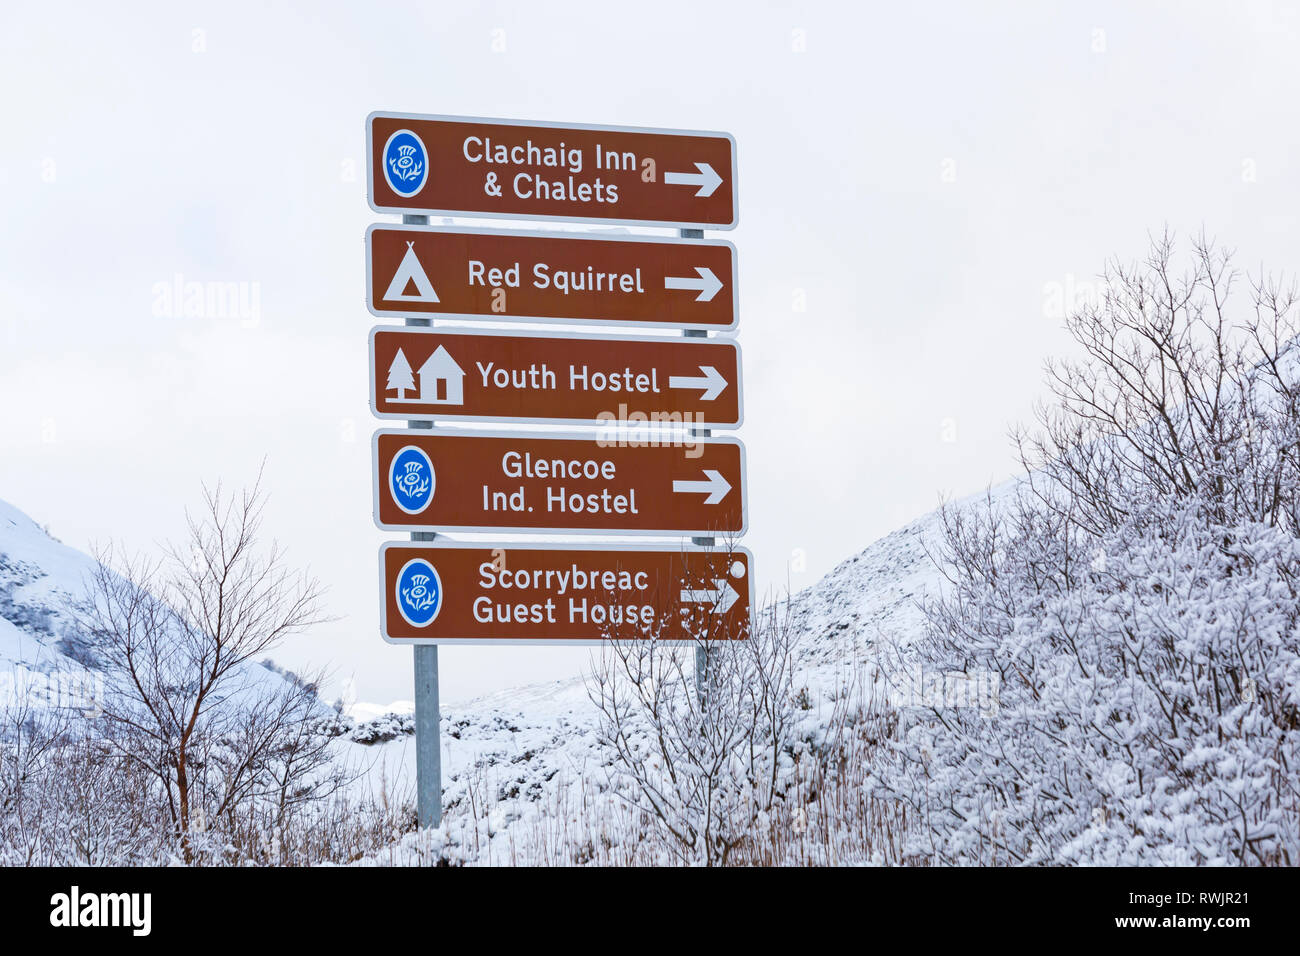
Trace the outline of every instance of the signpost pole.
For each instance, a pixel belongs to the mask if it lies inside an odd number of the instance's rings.
[[[412,542],[435,542],[435,535],[464,528],[568,534],[617,531],[691,536],[695,546],[632,547],[612,553],[586,545],[576,551],[600,562],[619,564],[630,553],[670,590],[665,613],[708,613],[743,628],[749,626],[753,576],[737,592],[729,580],[747,578],[749,555],[741,548],[717,556],[715,535],[744,533],[744,449],[738,441],[710,439],[711,428],[737,427],[742,419],[739,348],[728,338],[711,345],[708,332],[737,328],[736,249],[728,242],[704,241],[704,229],[732,230],[738,222],[736,142],[729,133],[529,122],[375,111],[366,120],[368,202],[376,213],[401,214],[405,227],[371,227],[365,244],[368,310],[430,331],[375,330],[371,336],[372,403],[377,416],[407,420],[410,431],[435,429],[435,419],[504,418],[529,424],[587,422],[592,403],[569,394],[545,397],[546,416],[520,390],[541,385],[516,385],[502,362],[512,394],[494,380],[470,398],[451,346],[468,368],[474,350],[501,355],[502,340],[431,330],[433,317],[513,320],[678,327],[696,344],[624,337],[558,351],[566,363],[597,347],[629,359],[618,378],[625,391],[668,391],[667,410],[695,411],[684,434],[699,439],[709,467],[687,475],[667,452],[622,466],[626,493],[606,487],[600,495],[559,494],[566,513],[582,513],[570,529],[554,528],[551,514],[485,524],[491,513],[526,514],[524,485],[512,492],[483,488],[483,504],[461,507],[469,473],[508,459],[484,457],[489,443],[583,445],[579,436],[440,431],[426,435],[386,430],[375,434],[375,519],[383,530],[412,529]],[[462,559],[470,546],[443,540],[423,548],[386,544],[380,553],[385,582],[380,611],[382,633],[389,642],[422,641],[413,648],[418,822],[422,829],[442,822],[438,642],[482,643],[499,637],[477,613],[470,615],[467,597],[478,587]],[[597,238],[487,230],[429,229],[429,216],[553,220],[678,228],[679,238]],[[572,175],[551,185],[503,142],[558,144]],[[696,655],[697,696],[703,711],[717,679],[718,662],[703,639]],[[505,349],[512,365],[528,351],[556,355],[555,334]],[[458,452],[438,501],[433,503],[433,454],[449,455]],[[544,637],[589,640],[597,609],[584,605],[580,637],[543,627]],[[534,501],[540,487],[551,511],[551,469],[524,475]],[[409,360],[420,339],[447,338],[419,363],[419,387]],[[517,279],[526,258],[548,281],[525,293]],[[456,578],[446,591],[430,558],[433,553],[462,555],[442,569]],[[614,482],[613,451],[599,474]],[[544,565],[550,553],[533,546],[530,558]],[[377,368],[380,338],[392,347]],[[567,295],[583,287],[590,297],[581,303]],[[484,270],[488,259],[515,264]],[[612,370],[598,372],[614,391]],[[583,175],[582,155],[597,159]],[[524,183],[506,192],[498,180]],[[504,287],[516,287],[507,310]],[[637,489],[648,509],[633,506]],[[643,176],[647,163],[662,175]],[[402,335],[406,353],[392,342]]]
[[[441,769],[438,647],[434,645],[417,645],[413,647],[414,659],[417,783],[417,814],[419,828],[436,827],[441,823]],[[425,540],[434,537],[433,533],[416,532],[412,534],[412,540]]]
[[[695,671],[697,699],[702,713],[707,705],[710,657],[710,650],[705,646],[697,646],[696,651]],[[680,229],[680,237],[688,239],[703,239],[703,229]],[[683,329],[683,336],[690,338],[708,338],[707,329]],[[698,546],[713,547],[717,544],[714,537],[692,537],[692,543]],[[710,437],[711,429],[692,426],[691,431],[694,437]]]
[[[419,828],[437,827],[441,820],[441,768],[438,646],[434,645],[415,645],[413,649],[417,790],[417,819]],[[404,214],[402,218],[404,224],[428,225],[428,216]],[[428,317],[406,317],[405,326],[428,327],[432,322]],[[411,532],[412,542],[426,542],[436,539],[436,532]],[[414,429],[432,429],[433,420],[408,420],[408,427]]]

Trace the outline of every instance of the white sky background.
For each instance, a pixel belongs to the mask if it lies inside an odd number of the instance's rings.
[[[797,589],[950,493],[968,494],[1015,471],[1007,430],[1042,393],[1041,360],[1068,349],[1055,304],[1089,281],[1110,254],[1142,255],[1150,229],[1205,230],[1238,249],[1240,266],[1295,271],[1300,250],[1300,10],[1295,3],[674,3],[164,4],[6,4],[0,23],[0,494],[76,548],[113,537],[142,550],[179,533],[202,480],[247,483],[266,457],[267,528],[326,584],[336,622],[289,643],[277,657],[290,666],[327,662],[367,700],[410,698],[411,651],[382,644],[377,632],[377,545],[387,537],[372,526],[366,334],[374,321],[364,306],[363,230],[378,217],[365,204],[363,118],[373,109],[732,131],[739,144],[740,228],[722,235],[738,245],[751,535],[762,586],[785,588],[790,555],[802,548],[807,567],[787,575]],[[456,647],[441,650],[443,700],[579,671],[588,649]],[[184,280],[257,284],[258,321],[155,316],[155,284]]]

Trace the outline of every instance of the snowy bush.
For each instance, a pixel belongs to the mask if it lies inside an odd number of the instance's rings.
[[[914,820],[903,858],[944,863],[1300,864],[1300,497],[1300,409],[1293,338],[1295,295],[1260,279],[1243,320],[1227,318],[1234,276],[1225,257],[1198,243],[1187,273],[1177,276],[1167,238],[1141,267],[1111,266],[1102,303],[1072,318],[1069,328],[1086,353],[1084,361],[1048,366],[1057,402],[1040,413],[1041,433],[1020,439],[1027,475],[1012,492],[967,509],[947,508],[938,559],[948,580],[945,594],[930,605],[922,665],[934,671],[995,674],[1000,696],[993,711],[945,706],[941,700],[906,716],[893,746],[883,749],[870,779],[874,792],[898,799]]]
[[[316,582],[288,570],[275,547],[257,547],[261,498],[256,488],[228,500],[219,489],[205,496],[203,512],[190,520],[188,548],[172,547],[161,562],[116,559],[109,549],[88,569],[83,598],[74,602],[72,634],[89,653],[97,692],[89,705],[22,693],[0,703],[0,864],[311,863],[358,858],[414,823],[405,800],[386,791],[367,794],[349,789],[362,770],[337,760],[336,738],[353,731],[352,721],[327,708],[317,695],[317,680],[257,666],[254,659],[319,619]],[[11,605],[0,609],[33,632],[38,626]]]
[[[405,736],[413,736],[415,732],[415,719],[413,714],[399,714],[389,713],[363,723],[358,724],[346,731],[353,742],[365,745],[371,745],[383,743]]]
[[[609,786],[660,831],[669,860],[691,864],[724,865],[753,838],[783,792],[795,697],[793,686],[793,636],[787,620],[773,609],[758,615],[745,636],[720,632],[712,622],[698,624],[692,640],[666,640],[655,634],[611,635],[602,658],[588,682],[589,696],[599,712],[599,736],[610,762]]]

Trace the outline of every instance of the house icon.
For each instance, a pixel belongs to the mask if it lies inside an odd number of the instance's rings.
[[[463,383],[464,373],[444,347],[440,345],[418,371],[420,381],[420,403],[425,404],[459,405],[463,404]]]

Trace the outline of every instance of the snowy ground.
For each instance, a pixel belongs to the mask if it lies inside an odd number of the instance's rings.
[[[443,782],[448,825],[422,843],[410,837],[369,863],[421,862],[431,853],[469,862],[502,862],[525,829],[535,835],[540,817],[562,812],[562,804],[577,792],[583,800],[609,799],[607,759],[597,745],[597,713],[580,674],[571,679],[507,690],[468,701],[444,703],[442,718]],[[870,666],[877,647],[906,647],[918,631],[920,618],[916,603],[935,583],[936,575],[921,543],[937,529],[931,514],[885,537],[789,600],[790,621],[799,637],[796,688],[807,688],[808,709],[801,714],[800,733],[814,740],[837,692],[851,682],[856,668]],[[0,669],[25,668],[46,670],[78,667],[58,649],[74,630],[62,604],[80,594],[91,558],[50,539],[34,521],[0,501]],[[410,801],[414,790],[415,752],[409,701],[386,706],[355,702],[345,712],[356,726],[336,741],[339,757],[358,772],[356,787],[392,801]],[[259,667],[262,680],[279,679]]]
[[[590,817],[592,801],[606,801],[612,813],[617,802],[609,790],[607,758],[597,744],[598,717],[581,675],[567,680],[515,688],[461,703],[444,703],[442,718],[443,786],[448,819],[441,831],[426,837],[410,836],[366,862],[379,865],[427,862],[440,857],[474,863],[509,862],[512,846],[536,843],[538,831],[581,825],[575,805],[583,802]],[[853,684],[856,669],[874,670],[875,650],[884,644],[905,649],[919,631],[921,616],[916,602],[936,584],[936,571],[921,544],[937,530],[937,518],[931,514],[883,538],[789,600],[790,621],[798,636],[796,689],[806,688],[810,708],[802,713],[797,731],[806,739],[818,740],[837,695]],[[351,759],[370,763],[367,786],[412,786],[415,774],[413,737],[405,736],[370,747],[349,746]],[[350,711],[360,718],[384,708],[359,704]]]

